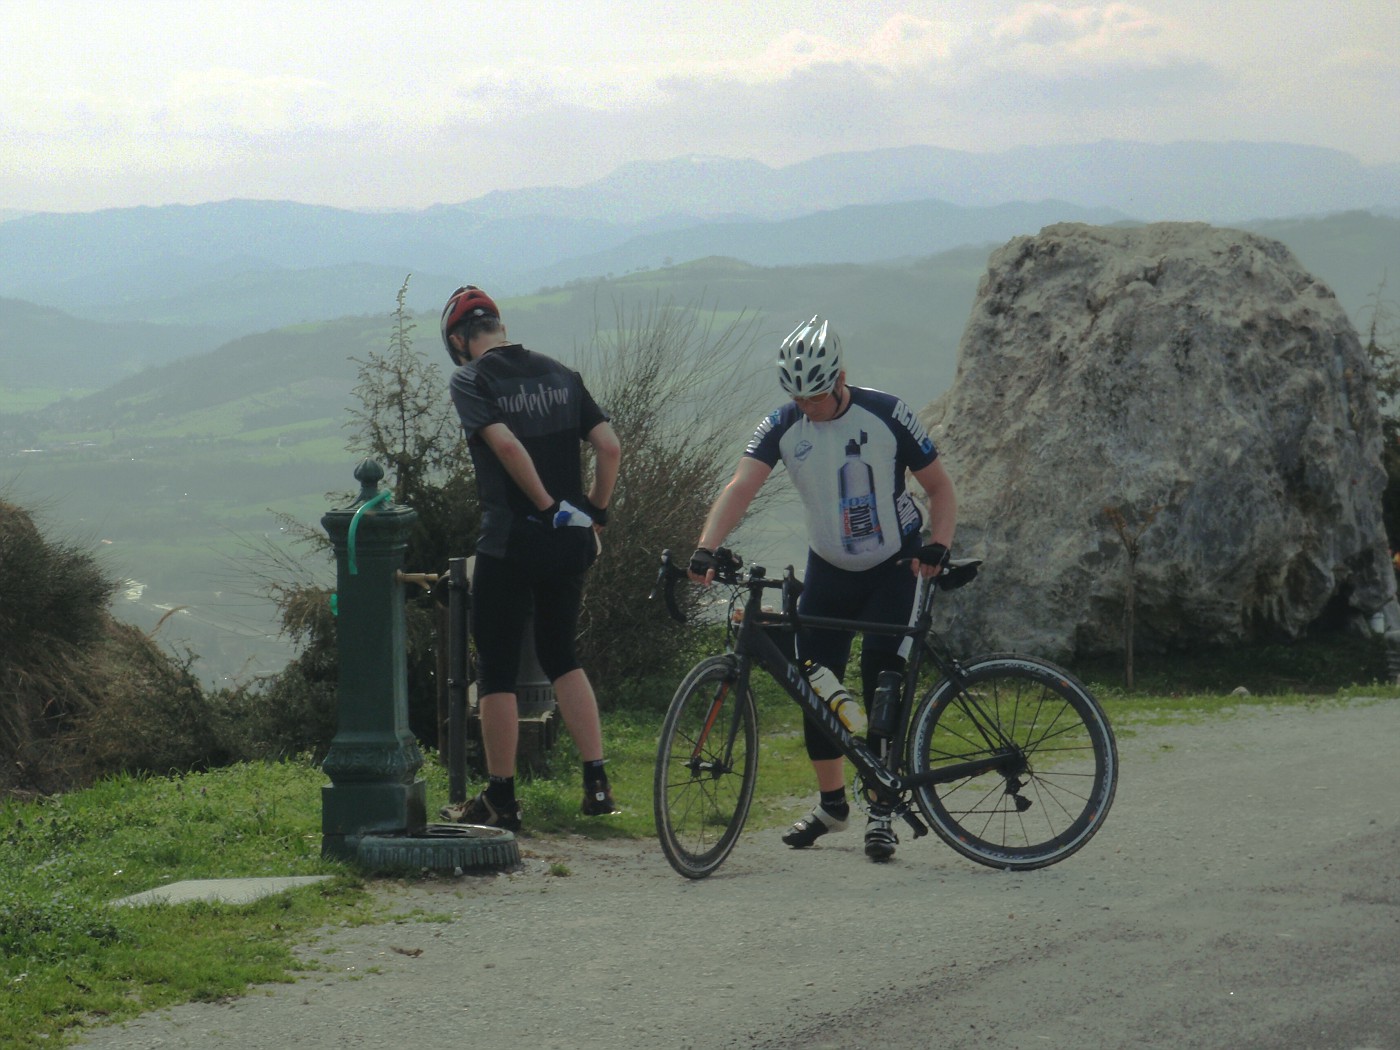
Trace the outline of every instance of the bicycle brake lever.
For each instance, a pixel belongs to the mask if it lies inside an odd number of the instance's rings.
[[[796,578],[793,566],[788,565],[784,575],[781,592],[784,614],[790,617],[795,624],[797,620],[797,610],[796,605],[798,597],[803,593],[804,583]]]
[[[648,596],[648,600],[654,599],[659,589],[662,593],[668,614],[677,622],[686,624],[686,618],[676,602],[674,590],[677,580],[685,578],[687,574],[673,565],[671,559],[671,553],[669,549],[662,551],[661,563],[655,584]]]
[[[654,600],[658,592],[664,585],[670,565],[671,552],[668,548],[661,553],[660,565],[654,585],[648,595],[648,600]]]

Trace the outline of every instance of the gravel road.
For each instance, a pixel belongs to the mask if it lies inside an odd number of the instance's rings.
[[[1400,1048],[1400,700],[1250,709],[1218,722],[1120,731],[1121,784],[1107,825],[1082,852],[1055,868],[1013,875],[966,862],[931,837],[903,845],[893,863],[874,866],[863,857],[859,833],[830,837],[810,852],[789,851],[771,829],[748,833],[716,876],[692,883],[672,873],[655,843],[523,837],[520,873],[376,886],[390,908],[418,916],[369,928],[325,930],[304,951],[322,969],[294,984],[261,988],[234,1002],[179,1007],[88,1034],[80,1046],[105,1050],[389,1047],[580,1050],[631,1048],[1001,1048],[1307,1048]]]

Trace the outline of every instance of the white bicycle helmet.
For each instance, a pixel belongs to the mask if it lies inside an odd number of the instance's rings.
[[[782,342],[778,360],[779,380],[784,391],[792,398],[807,398],[819,396],[832,390],[842,369],[840,340],[827,322],[814,315],[810,320],[797,326]]]

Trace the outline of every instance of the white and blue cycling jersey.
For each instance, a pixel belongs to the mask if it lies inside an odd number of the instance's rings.
[[[783,461],[804,504],[808,542],[813,552],[832,565],[846,570],[870,569],[899,553],[904,538],[920,531],[923,521],[919,508],[905,487],[905,471],[918,471],[936,459],[938,451],[914,412],[898,397],[872,389],[849,386],[850,402],[845,411],[831,421],[813,422],[791,400],[760,422],[744,453],[772,467]]]

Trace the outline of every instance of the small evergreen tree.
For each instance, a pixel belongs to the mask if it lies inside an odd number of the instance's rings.
[[[448,559],[472,553],[480,516],[470,461],[439,364],[415,350],[412,334],[416,326],[405,306],[408,278],[398,291],[386,350],[355,360],[358,366],[357,406],[350,408],[348,451],[361,458],[372,458],[385,468],[385,483],[397,505],[410,507],[418,514],[403,557],[407,571],[445,574]],[[263,681],[260,695],[242,695],[238,699],[264,750],[284,754],[307,750],[323,756],[335,734],[339,663],[335,619],[330,610],[331,588],[310,578],[303,560],[275,547],[262,546],[259,553],[266,568],[260,579],[263,592],[278,607],[283,633],[299,647],[298,656],[280,672]],[[413,734],[430,747],[439,745],[438,658],[441,609],[424,591],[410,586],[405,609],[408,716]],[[295,545],[326,555],[331,541],[319,527],[281,517],[279,521]],[[348,506],[354,494],[331,495],[338,505]]]
[[[405,308],[408,278],[398,291],[389,344],[385,352],[355,359],[359,382],[353,391],[360,405],[350,410],[353,438],[347,449],[376,460],[385,468],[387,484],[399,505],[411,507],[418,515],[404,558],[411,571],[444,572],[448,559],[472,552],[480,520],[473,470],[460,425],[436,357],[432,361],[414,348],[412,334],[416,326]]]
[[[381,463],[396,504],[412,508],[418,514],[403,559],[408,571],[445,574],[450,558],[471,555],[481,519],[470,455],[437,358],[430,360],[414,347],[412,333],[416,326],[405,308],[408,277],[398,292],[387,351],[356,360],[359,382],[353,391],[360,404],[350,412],[354,436],[348,449]],[[409,724],[416,737],[433,747],[439,744],[439,635],[444,625],[441,606],[422,590],[410,589],[406,616]]]

